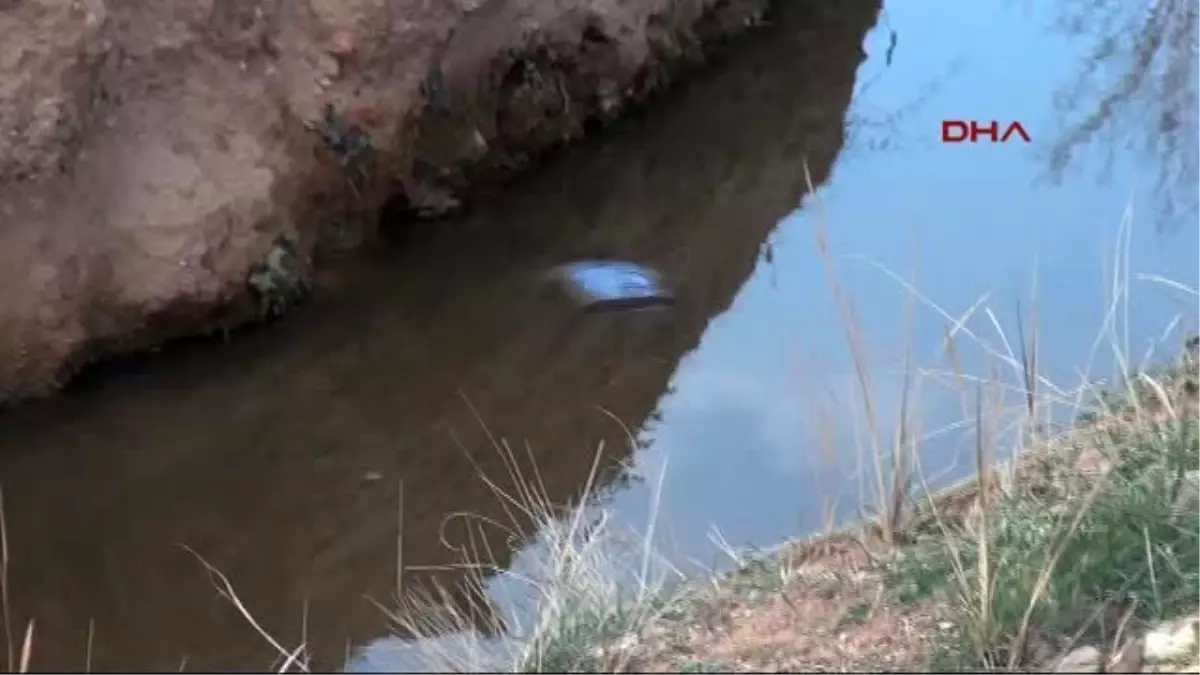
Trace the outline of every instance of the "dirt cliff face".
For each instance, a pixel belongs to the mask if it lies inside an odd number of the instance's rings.
[[[375,232],[376,213],[390,195],[418,216],[453,210],[468,184],[522,167],[541,150],[581,134],[663,84],[673,66],[702,58],[704,44],[758,22],[765,0],[298,0],[0,0],[0,402],[51,391],[83,363],[105,354],[144,348],[176,336],[230,326],[283,308],[306,293],[315,255],[354,246]]]

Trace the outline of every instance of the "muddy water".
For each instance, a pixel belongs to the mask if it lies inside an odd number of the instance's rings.
[[[12,559],[9,575],[15,624],[37,619],[37,668],[81,668],[90,642],[94,669],[234,669],[269,664],[273,652],[215,587],[191,549],[225,574],[257,621],[290,647],[306,639],[322,667],[337,667],[351,650],[386,633],[386,620],[367,598],[385,603],[396,583],[397,523],[402,520],[404,565],[415,568],[452,562],[438,536],[457,537],[455,512],[505,516],[477,471],[508,481],[483,427],[528,451],[552,500],[565,501],[579,493],[601,440],[609,462],[626,461],[629,471],[605,471],[606,504],[631,525],[645,521],[659,473],[665,475],[658,513],[660,546],[679,560],[713,561],[712,527],[734,544],[762,544],[812,530],[828,504],[853,502],[855,399],[847,391],[854,374],[814,240],[814,215],[823,211],[839,273],[863,321],[881,410],[891,411],[901,398],[902,380],[894,371],[906,339],[903,289],[870,261],[917,275],[923,293],[955,316],[987,297],[1001,326],[1014,331],[1015,303],[1029,298],[1036,270],[1044,371],[1059,382],[1085,367],[1104,312],[1105,263],[1130,196],[1137,212],[1128,267],[1197,284],[1194,141],[1147,143],[1146,128],[1172,128],[1152,105],[1163,92],[1125,99],[1094,140],[1085,138],[1059,176],[1044,176],[1056,146],[1097,103],[1085,94],[1072,111],[1053,106],[1056,92],[1073,82],[1100,33],[1053,31],[1057,16],[1001,0],[992,0],[959,17],[942,13],[931,3],[894,3],[877,18],[871,2],[838,3],[833,16],[794,4],[769,31],[644,114],[486,199],[463,221],[399,230],[391,243],[328,278],[317,301],[274,329],[241,335],[226,345],[198,343],[100,369],[53,401],[17,409],[0,420],[0,466]],[[566,259],[615,255],[652,264],[677,283],[678,305],[672,312],[583,317],[540,291],[535,272]],[[1180,311],[1194,324],[1195,298],[1155,282],[1134,280],[1127,339],[1139,358]],[[1033,143],[941,145],[940,122],[946,118],[1021,120]],[[944,318],[921,306],[912,337],[921,361],[933,367]],[[930,384],[918,398],[932,428],[957,414],[957,400]],[[960,444],[948,434],[930,441],[930,464],[951,465]],[[396,666],[384,639],[368,648],[356,668]],[[980,312],[967,325],[982,340],[1001,343]],[[1175,128],[1196,129],[1193,95]],[[822,452],[818,440],[826,426],[839,452]],[[805,189],[806,158],[821,207]],[[634,453],[619,419],[641,438]]]

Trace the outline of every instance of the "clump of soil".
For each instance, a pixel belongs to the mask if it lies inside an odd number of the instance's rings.
[[[446,0],[430,3],[407,0],[246,0],[16,0],[0,7],[0,155],[0,402],[50,392],[84,362],[101,355],[137,349],[180,335],[228,327],[289,305],[308,287],[314,258],[324,252],[352,248],[371,236],[384,200],[394,196],[413,215],[441,215],[460,206],[462,191],[476,180],[520,168],[546,148],[581,135],[665,83],[675,66],[702,59],[704,45],[758,23],[767,0],[599,0]]]

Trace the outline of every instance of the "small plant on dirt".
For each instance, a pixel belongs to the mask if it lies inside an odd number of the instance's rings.
[[[260,317],[264,319],[280,316],[293,306],[303,301],[312,290],[304,268],[299,259],[292,241],[286,237],[279,237],[263,261],[252,268],[247,280],[247,284],[258,301]]]
[[[766,595],[778,592],[788,585],[794,576],[794,572],[787,563],[786,557],[774,552],[756,552],[752,555],[741,556],[728,547],[726,552],[736,556],[737,568],[727,576],[725,583],[736,596],[752,601],[756,600]]]
[[[358,190],[361,182],[369,176],[368,163],[373,156],[375,148],[369,136],[356,124],[348,123],[332,104],[327,104],[322,121],[314,130],[320,135],[326,146],[334,156],[341,167],[350,174],[352,187]]]

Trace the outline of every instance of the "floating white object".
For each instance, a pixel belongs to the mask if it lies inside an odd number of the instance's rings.
[[[621,261],[579,261],[560,266],[552,270],[552,275],[560,281],[571,296],[588,311],[638,310],[671,305],[674,299],[657,273],[633,263]]]

